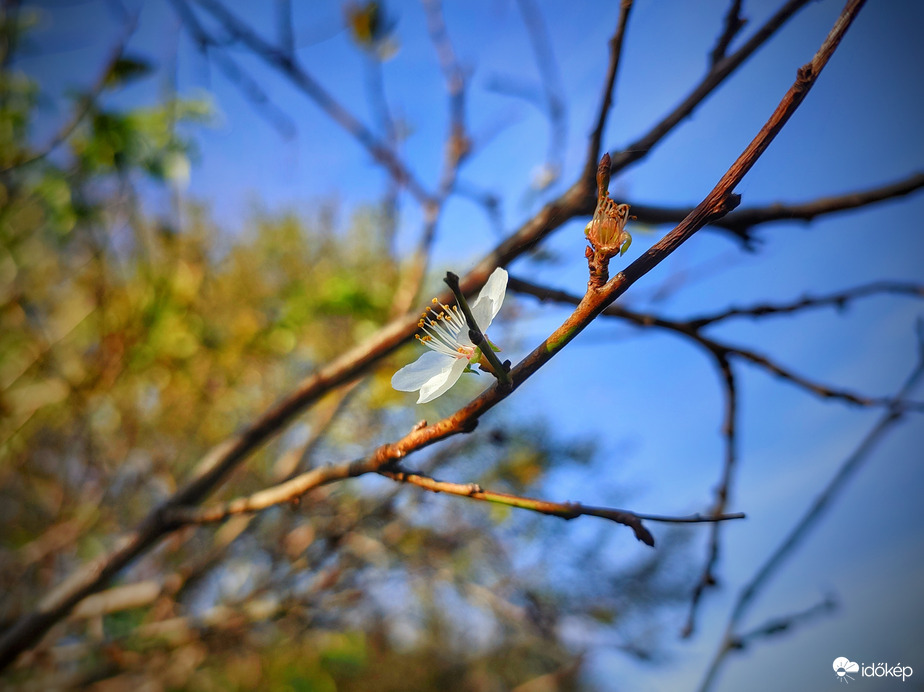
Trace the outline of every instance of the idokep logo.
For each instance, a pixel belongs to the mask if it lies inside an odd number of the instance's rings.
[[[857,678],[849,674],[859,673],[862,678],[883,678],[888,677],[900,679],[904,682],[907,678],[912,676],[913,670],[911,666],[893,665],[886,663],[858,664],[844,657],[838,657],[833,662],[833,668],[839,682],[849,683]]]
[[[848,674],[859,672],[859,666],[856,662],[852,662],[848,659],[844,657],[837,657],[832,664],[835,672],[838,677],[838,681],[848,683],[856,678]]]

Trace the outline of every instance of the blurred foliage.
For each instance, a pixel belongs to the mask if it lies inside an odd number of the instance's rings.
[[[9,624],[85,561],[98,555],[187,479],[204,453],[240,429],[318,366],[367,336],[388,319],[400,262],[390,257],[381,209],[358,210],[345,225],[336,223],[336,208],[322,204],[313,218],[255,212],[247,233],[233,238],[212,224],[205,209],[190,206],[173,215],[141,207],[139,187],[181,184],[194,150],[186,125],[208,123],[208,101],[175,99],[127,111],[108,106],[110,93],[150,70],[143,58],[121,57],[108,67],[100,93],[78,95],[71,104],[77,126],[51,151],[32,143],[40,86],[5,60],[0,85],[0,591],[0,628]],[[313,491],[302,503],[175,534],[119,578],[124,601],[78,612],[14,669],[8,682],[33,689],[88,687],[95,689],[508,690],[533,680],[533,689],[580,689],[581,649],[563,639],[564,626],[619,628],[640,608],[653,609],[682,595],[685,581],[664,568],[664,552],[632,567],[599,559],[607,547],[635,545],[628,533],[603,522],[569,523],[434,495],[376,478]],[[251,459],[220,492],[222,498],[252,492],[312,465],[354,457],[408,429],[407,397],[392,390],[388,380],[410,349],[388,361],[349,396],[336,393]],[[417,467],[510,492],[544,494],[551,469],[594,462],[592,444],[558,439],[542,421],[516,422],[515,414],[494,427],[414,456]],[[645,656],[657,642],[626,632],[612,645]],[[601,575],[591,590],[586,574],[590,563]]]

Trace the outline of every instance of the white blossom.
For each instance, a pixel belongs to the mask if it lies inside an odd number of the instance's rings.
[[[418,323],[422,333],[417,335],[418,339],[431,350],[423,354],[419,359],[396,372],[391,381],[393,387],[400,391],[419,391],[418,404],[429,402],[441,395],[453,386],[470,364],[479,362],[482,354],[469,337],[470,326],[457,306],[449,307],[434,300],[439,309],[428,308]],[[500,309],[504,299],[508,277],[507,272],[502,268],[496,268],[471,306],[471,313],[479,328],[484,334]]]

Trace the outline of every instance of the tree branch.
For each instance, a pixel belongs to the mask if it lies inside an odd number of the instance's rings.
[[[717,40],[716,45],[710,53],[710,66],[713,67],[723,59],[725,58],[729,46],[734,38],[746,24],[747,20],[741,16],[741,0],[732,0],[724,19],[724,27],[722,33]]]
[[[752,350],[724,343],[702,334],[696,321],[675,321],[651,314],[637,312],[621,306],[609,306],[600,313],[604,316],[620,318],[636,326],[645,328],[654,327],[664,329],[684,336],[703,347],[711,354],[721,359],[731,356],[743,359],[822,398],[838,399],[852,404],[864,406],[888,406],[892,400],[887,397],[869,397],[845,389],[837,388],[815,382],[780,365],[766,356]],[[534,296],[544,301],[555,301],[579,306],[582,299],[566,292],[537,285],[515,277],[510,277],[507,285],[510,290]],[[917,402],[904,402],[911,409],[921,408],[921,404]]]
[[[612,104],[615,81],[618,71],[628,18],[633,4],[632,0],[622,0],[620,4],[620,13],[615,32],[609,42],[609,60],[601,100],[595,125],[590,135],[583,176],[590,181],[594,181],[599,159],[603,133]]]
[[[712,224],[713,228],[731,233],[747,248],[752,248],[756,239],[752,231],[755,226],[776,221],[800,221],[809,222],[820,216],[858,208],[908,195],[924,187],[924,173],[916,173],[897,181],[877,187],[813,200],[809,202],[792,204],[779,202],[767,206],[740,208]],[[633,212],[641,223],[655,224],[676,223],[690,213],[688,208],[660,206],[630,203]]]
[[[755,33],[739,50],[715,64],[687,97],[670,113],[643,136],[620,151],[612,153],[612,170],[614,174],[646,156],[653,147],[694,111],[701,102],[779,29],[789,19],[800,9],[807,4],[808,0],[790,0],[761,27]]]
[[[869,458],[873,450],[885,437],[909,412],[901,403],[912,392],[924,375],[924,330],[919,323],[919,359],[913,370],[892,400],[892,404],[860,443],[851,455],[847,457],[821,493],[816,498],[805,513],[757,571],[750,581],[740,590],[721,641],[700,687],[700,692],[707,692],[714,684],[718,673],[729,653],[739,649],[742,637],[736,634],[737,627],[757,597],[808,535],[820,522],[828,508],[844,491],[849,481]]]
[[[330,117],[353,136],[390,174],[398,183],[404,186],[422,205],[432,203],[432,197],[391,150],[376,138],[374,134],[332,96],[305,70],[300,66],[292,55],[266,42],[216,0],[196,0],[196,2],[216,18],[230,35],[244,44],[256,55],[288,77],[290,81],[307,95]]]

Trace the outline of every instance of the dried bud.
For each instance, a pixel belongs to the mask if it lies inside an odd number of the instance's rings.
[[[617,204],[607,196],[599,199],[593,218],[587,225],[585,229],[585,235],[597,253],[610,257],[619,254],[624,254],[631,243],[631,235],[624,229],[629,217],[629,204]]]

